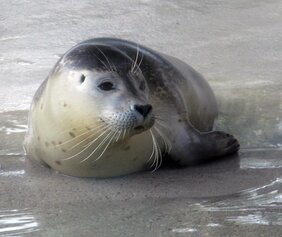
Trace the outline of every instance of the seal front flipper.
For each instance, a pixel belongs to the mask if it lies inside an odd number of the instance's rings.
[[[175,138],[176,143],[174,147],[171,152],[170,157],[177,162],[180,166],[184,166],[202,163],[214,160],[218,158],[230,155],[237,152],[240,147],[238,140],[233,136],[224,132],[218,131],[214,131],[202,133],[195,131],[190,130],[189,133],[182,132],[177,134],[180,135]],[[180,138],[181,142],[177,142]],[[180,147],[179,144],[183,144]]]

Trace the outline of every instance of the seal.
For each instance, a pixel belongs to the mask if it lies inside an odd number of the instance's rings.
[[[181,166],[185,166],[211,160],[237,152],[239,148],[239,143],[233,136],[220,131],[212,131],[215,118],[218,114],[217,104],[211,88],[201,75],[182,61],[135,43],[119,39],[107,38],[96,38],[79,43],[64,54],[56,64],[49,75],[36,92],[30,110],[28,128],[24,143],[24,147],[28,157],[41,162],[67,175],[86,177],[110,177],[124,175],[150,168],[155,171],[161,166],[163,159],[170,159]]]

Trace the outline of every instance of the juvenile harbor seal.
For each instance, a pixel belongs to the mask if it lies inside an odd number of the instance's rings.
[[[185,63],[173,57],[159,53],[153,50],[135,43],[119,39],[107,38],[96,38],[79,43],[64,54],[56,64],[47,78],[38,89],[34,97],[30,111],[28,129],[24,142],[24,146],[27,156],[43,163],[65,174],[84,177],[110,177],[128,174],[150,168],[156,171],[161,165],[163,159],[170,159],[181,166],[193,164],[211,160],[237,152],[239,148],[239,143],[233,136],[220,131],[212,131],[214,122],[218,112],[216,101],[211,88],[201,75]]]

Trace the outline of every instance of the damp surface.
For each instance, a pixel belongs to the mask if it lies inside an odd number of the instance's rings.
[[[94,231],[96,236],[239,236],[247,231],[247,236],[280,236],[282,228],[282,162],[280,149],[242,149],[238,156],[203,165],[181,169],[165,167],[153,173],[149,172],[144,172],[119,178],[109,179],[79,178],[66,176],[32,162],[24,157],[22,147],[22,142],[26,129],[27,111],[0,113],[0,135],[1,141],[0,168],[0,236],[91,236]]]
[[[184,1],[152,0],[129,1],[125,0],[109,1],[45,1],[12,1],[0,3],[0,151],[0,236],[137,236],[282,236],[282,50],[282,3],[278,0],[215,1],[193,0]],[[30,161],[24,157],[22,143],[27,127],[27,113],[33,95],[60,56],[73,45],[90,37],[123,37],[184,60],[204,75],[213,89],[217,98],[220,112],[215,128],[232,133],[239,139],[242,148],[239,155],[207,164],[183,169],[163,168],[154,173],[145,172],[114,179],[75,178],[63,175]]]

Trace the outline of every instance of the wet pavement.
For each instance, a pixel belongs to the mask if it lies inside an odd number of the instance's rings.
[[[149,1],[86,1],[33,1],[1,1],[0,26],[0,132],[0,236],[199,236],[282,236],[282,230],[282,57],[282,4],[279,0],[261,1],[246,0],[238,1]],[[153,173],[145,172],[114,179],[75,178],[63,175],[24,159],[22,145],[27,122],[27,110],[36,89],[62,54],[77,42],[93,37],[102,36],[119,37],[135,41],[184,60],[203,74],[214,89],[220,109],[217,128],[235,134],[240,141],[242,148],[238,156],[199,166],[178,169],[165,167]]]

